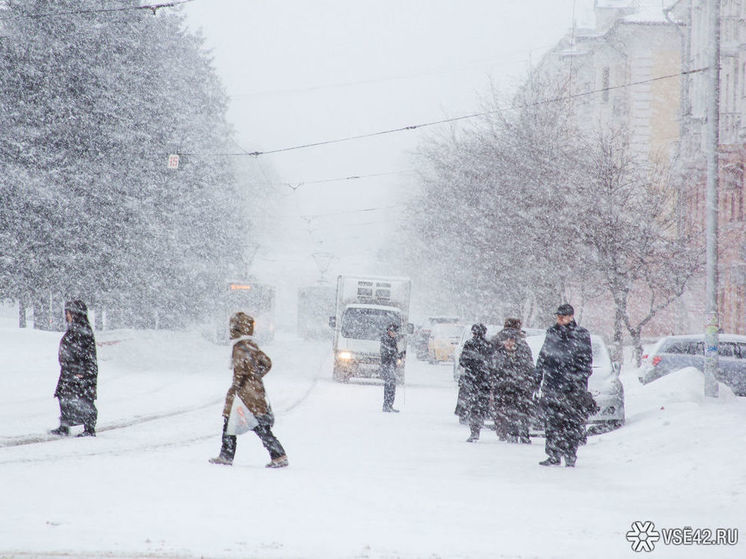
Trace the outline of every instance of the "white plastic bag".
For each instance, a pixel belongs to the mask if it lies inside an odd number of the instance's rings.
[[[226,429],[226,435],[239,435],[251,430],[259,425],[258,421],[242,401],[240,397],[236,394],[234,398]]]

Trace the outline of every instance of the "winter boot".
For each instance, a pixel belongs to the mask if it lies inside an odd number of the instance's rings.
[[[283,455],[274,459],[265,466],[267,468],[280,468],[287,467],[289,463],[286,455]]]
[[[470,435],[466,440],[466,442],[476,442],[479,440],[480,436],[480,430],[479,428],[471,427],[470,434]]]
[[[382,410],[383,412],[392,413],[399,413],[399,410],[396,409],[390,406],[384,406]]]
[[[218,457],[209,459],[209,462],[213,464],[224,465],[232,465],[236,450],[237,437],[234,435],[229,435],[225,433],[227,426],[227,417],[224,422],[223,433],[221,441],[221,449]]]
[[[546,466],[553,466],[560,465],[561,461],[559,457],[551,456],[548,457],[548,458],[543,461],[539,462],[539,465]]]
[[[577,457],[574,455],[566,455],[565,458],[565,463],[566,467],[575,467]]]
[[[60,436],[69,436],[70,432],[69,426],[61,425],[58,428],[50,430],[49,433],[53,435]]]
[[[78,434],[77,437],[95,437],[96,435],[95,430],[86,428],[84,431]]]

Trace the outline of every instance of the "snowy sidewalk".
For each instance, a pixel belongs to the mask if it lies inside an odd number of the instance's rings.
[[[468,433],[453,414],[456,390],[450,367],[409,360],[406,387],[397,391],[398,414],[381,414],[382,387],[375,383],[338,384],[331,381],[329,346],[281,336],[266,349],[275,363],[266,383],[278,419],[274,431],[289,452],[290,468],[281,471],[265,470],[266,452],[253,434],[240,436],[234,467],[219,467],[206,463],[218,451],[222,399],[230,381],[226,347],[209,344],[192,333],[129,332],[129,342],[101,347],[101,425],[132,424],[104,431],[94,440],[75,439],[0,448],[3,507],[0,525],[0,557],[225,558],[545,558],[635,557],[625,536],[634,520],[652,520],[659,527],[745,527],[746,483],[740,464],[746,432],[746,403],[741,399],[701,404],[691,390],[697,379],[683,375],[680,383],[642,386],[626,374],[628,425],[621,430],[592,438],[579,452],[578,468],[542,468],[543,440],[524,446],[502,443],[486,429],[479,444],[464,443]],[[56,378],[56,334],[4,329],[0,334],[0,356],[4,363],[0,387],[0,439],[44,431],[56,423],[56,401],[50,397]],[[733,558],[745,556],[746,542],[733,547],[679,547],[658,545],[650,557]],[[164,417],[138,422],[133,420],[155,414]]]

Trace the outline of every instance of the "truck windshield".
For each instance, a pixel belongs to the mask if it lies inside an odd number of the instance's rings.
[[[378,340],[385,332],[388,326],[392,323],[400,325],[400,316],[395,312],[382,309],[366,308],[348,308],[344,313],[341,326],[341,335],[346,338],[370,340]]]

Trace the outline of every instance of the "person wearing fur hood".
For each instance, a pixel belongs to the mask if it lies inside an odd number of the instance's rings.
[[[532,352],[525,339],[525,335],[519,319],[506,319],[503,329],[493,339],[494,348],[493,359],[493,389],[495,409],[495,421],[498,434],[503,436],[508,442],[530,443],[529,429],[534,410],[533,396],[539,386],[539,380],[535,373]]]
[[[269,452],[271,460],[266,467],[275,468],[288,466],[288,460],[284,449],[271,430],[274,423],[274,417],[266,395],[263,378],[269,371],[272,365],[270,358],[261,350],[253,339],[254,319],[245,313],[237,312],[230,319],[230,336],[232,344],[232,356],[233,382],[227,393],[223,413],[224,421],[221,450],[219,456],[208,461],[213,464],[232,465],[236,449],[236,435],[227,433],[228,423],[235,397],[239,398],[254,417],[256,425],[253,429]]]
[[[60,342],[58,354],[60,373],[54,396],[59,399],[60,412],[60,426],[50,431],[53,435],[65,436],[70,435],[70,426],[84,424],[84,431],[77,436],[95,436],[95,429],[98,413],[95,403],[97,396],[97,383],[98,371],[95,339],[87,314],[87,307],[82,300],[73,300],[65,303],[64,307],[67,329]]]

